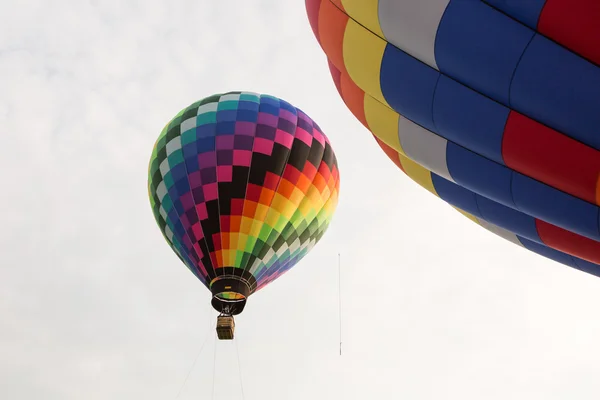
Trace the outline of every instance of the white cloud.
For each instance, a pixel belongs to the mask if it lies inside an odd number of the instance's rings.
[[[236,319],[246,399],[367,398],[377,397],[492,399],[594,399],[598,391],[600,321],[596,317],[599,280],[527,252],[483,230],[410,181],[391,164],[341,102],[328,74],[325,58],[312,35],[302,1],[119,1],[25,1],[0,3],[0,167],[3,172],[2,228],[0,239],[0,396],[9,399],[162,399],[175,397],[213,318],[207,292],[171,252],[154,223],[146,192],[147,164],[155,139],[166,122],[187,104],[218,91],[248,90],[280,96],[306,111],[330,136],[342,167],[341,200],[334,222],[323,241],[292,271],[250,299],[245,312]],[[218,343],[216,399],[240,398],[235,347],[230,343]],[[211,396],[214,340],[211,336],[180,398]],[[344,355],[338,357],[337,286],[337,251],[342,251]]]

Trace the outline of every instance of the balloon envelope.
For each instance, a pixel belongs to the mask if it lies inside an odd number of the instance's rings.
[[[229,92],[211,96],[189,106],[176,115],[163,130],[155,145],[150,162],[148,184],[150,200],[155,219],[168,243],[187,267],[213,294],[212,304],[218,311],[234,315],[243,311],[247,297],[274,280],[298,263],[325,233],[337,205],[339,185],[339,174],[336,157],[328,140],[316,123],[300,110],[281,99],[249,92]]]
[[[551,259],[600,276],[600,47],[591,44],[600,41],[600,9],[594,0],[306,0],[306,8],[314,34],[328,58],[330,70],[338,91],[350,110],[373,134],[384,151],[411,179],[456,208],[473,221],[512,242]]]

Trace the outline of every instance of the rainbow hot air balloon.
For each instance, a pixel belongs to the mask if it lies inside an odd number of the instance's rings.
[[[185,108],[165,126],[155,145],[150,162],[148,183],[149,195],[154,216],[167,242],[186,266],[212,293],[212,305],[220,313],[217,330],[221,339],[233,339],[233,316],[242,312],[249,296],[276,279],[299,262],[321,238],[329,225],[338,201],[339,175],[336,157],[328,139],[315,122],[299,109],[278,98],[247,92],[229,92],[208,97]]]
[[[409,177],[485,228],[523,247],[554,260],[600,276],[600,70],[600,7],[595,0],[306,0],[306,7],[313,32],[327,56],[331,73],[339,93],[350,110],[373,134],[384,151]]]

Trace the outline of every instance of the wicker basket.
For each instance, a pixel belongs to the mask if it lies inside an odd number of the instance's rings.
[[[233,316],[219,316],[217,319],[217,324],[216,329],[218,338],[221,340],[231,340],[234,338],[234,334],[235,324]]]

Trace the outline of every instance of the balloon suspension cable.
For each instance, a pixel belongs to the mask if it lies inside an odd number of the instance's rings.
[[[175,398],[175,400],[179,399],[180,396],[199,358],[199,357],[203,350],[207,342],[211,332],[214,327],[214,322],[210,319],[208,325],[208,329],[206,333],[205,337],[193,362],[187,373],[186,377]],[[211,317],[211,313],[209,311],[209,317]]]
[[[236,349],[238,363],[238,367],[240,383],[241,392],[242,396],[242,400],[246,399],[245,398],[243,382],[243,379],[241,365],[239,350],[238,344],[238,340],[234,340],[235,345]]]
[[[342,354],[342,315],[341,310],[342,312],[341,297],[341,255],[342,254],[338,253],[338,289],[339,317],[339,351],[340,357]]]
[[[224,305],[219,315],[220,316],[232,316],[232,313],[229,305]]]
[[[214,342],[214,351],[213,362],[212,391],[212,400],[214,400],[215,394],[215,388],[216,368],[217,348],[218,341],[217,343],[217,338],[215,335]]]

